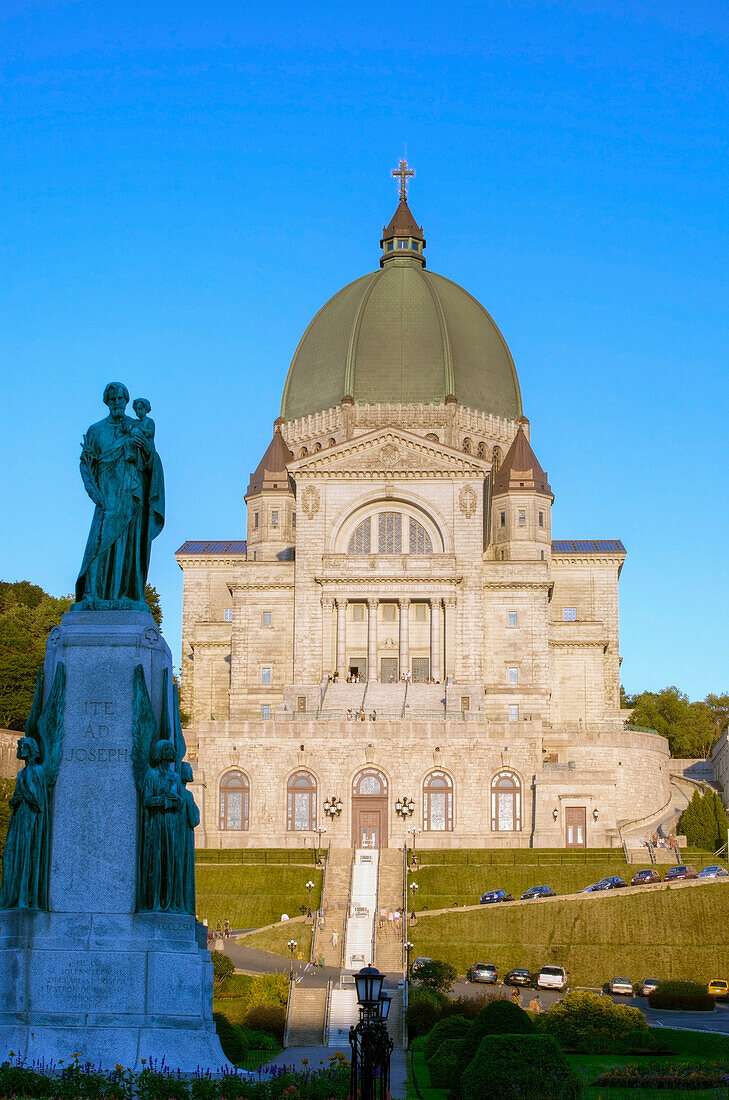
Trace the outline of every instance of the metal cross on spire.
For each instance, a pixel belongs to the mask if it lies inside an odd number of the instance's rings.
[[[408,168],[407,159],[400,159],[398,168],[392,170],[392,176],[395,178],[400,177],[400,201],[403,202],[407,200],[407,179],[415,176],[414,170]]]

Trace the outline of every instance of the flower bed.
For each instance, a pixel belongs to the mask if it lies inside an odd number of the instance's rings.
[[[682,1063],[671,1065],[643,1062],[613,1067],[598,1077],[594,1085],[618,1088],[680,1090],[689,1091],[713,1088],[729,1088],[729,1069],[725,1063]]]

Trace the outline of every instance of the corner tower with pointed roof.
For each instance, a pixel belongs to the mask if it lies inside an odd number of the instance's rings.
[[[492,553],[496,560],[548,560],[551,548],[551,507],[554,499],[546,472],[541,467],[527,437],[529,422],[526,417],[521,417],[515,437],[503,461],[493,476],[492,505]]]
[[[248,509],[247,540],[247,551],[249,559],[256,561],[283,561],[293,559],[295,539],[295,506],[294,487],[287,468],[293,457],[281,433],[281,422],[278,418],[274,425],[274,435],[256,470],[251,475],[245,498]]]

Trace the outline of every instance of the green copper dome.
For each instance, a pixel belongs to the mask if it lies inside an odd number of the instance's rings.
[[[462,287],[425,269],[423,236],[405,223],[402,213],[398,224],[409,236],[398,238],[397,214],[384,233],[382,269],[364,276],[344,287],[322,307],[306,329],[291,363],[282,398],[281,416],[289,421],[339,405],[345,396],[359,404],[442,403],[451,394],[464,406],[516,421],[522,413],[520,389],[514,362],[501,333],[488,312]],[[418,249],[418,255],[397,254],[397,250]]]

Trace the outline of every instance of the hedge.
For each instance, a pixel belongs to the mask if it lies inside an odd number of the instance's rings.
[[[582,1094],[582,1086],[575,1072],[571,1069],[561,1048],[553,1036],[542,1034],[527,1035],[490,1035],[482,1039],[475,1057],[462,1073],[460,1085],[462,1094],[472,1100],[491,1100],[495,1097],[533,1098],[543,1100],[553,1097],[563,1100],[576,1100]]]

